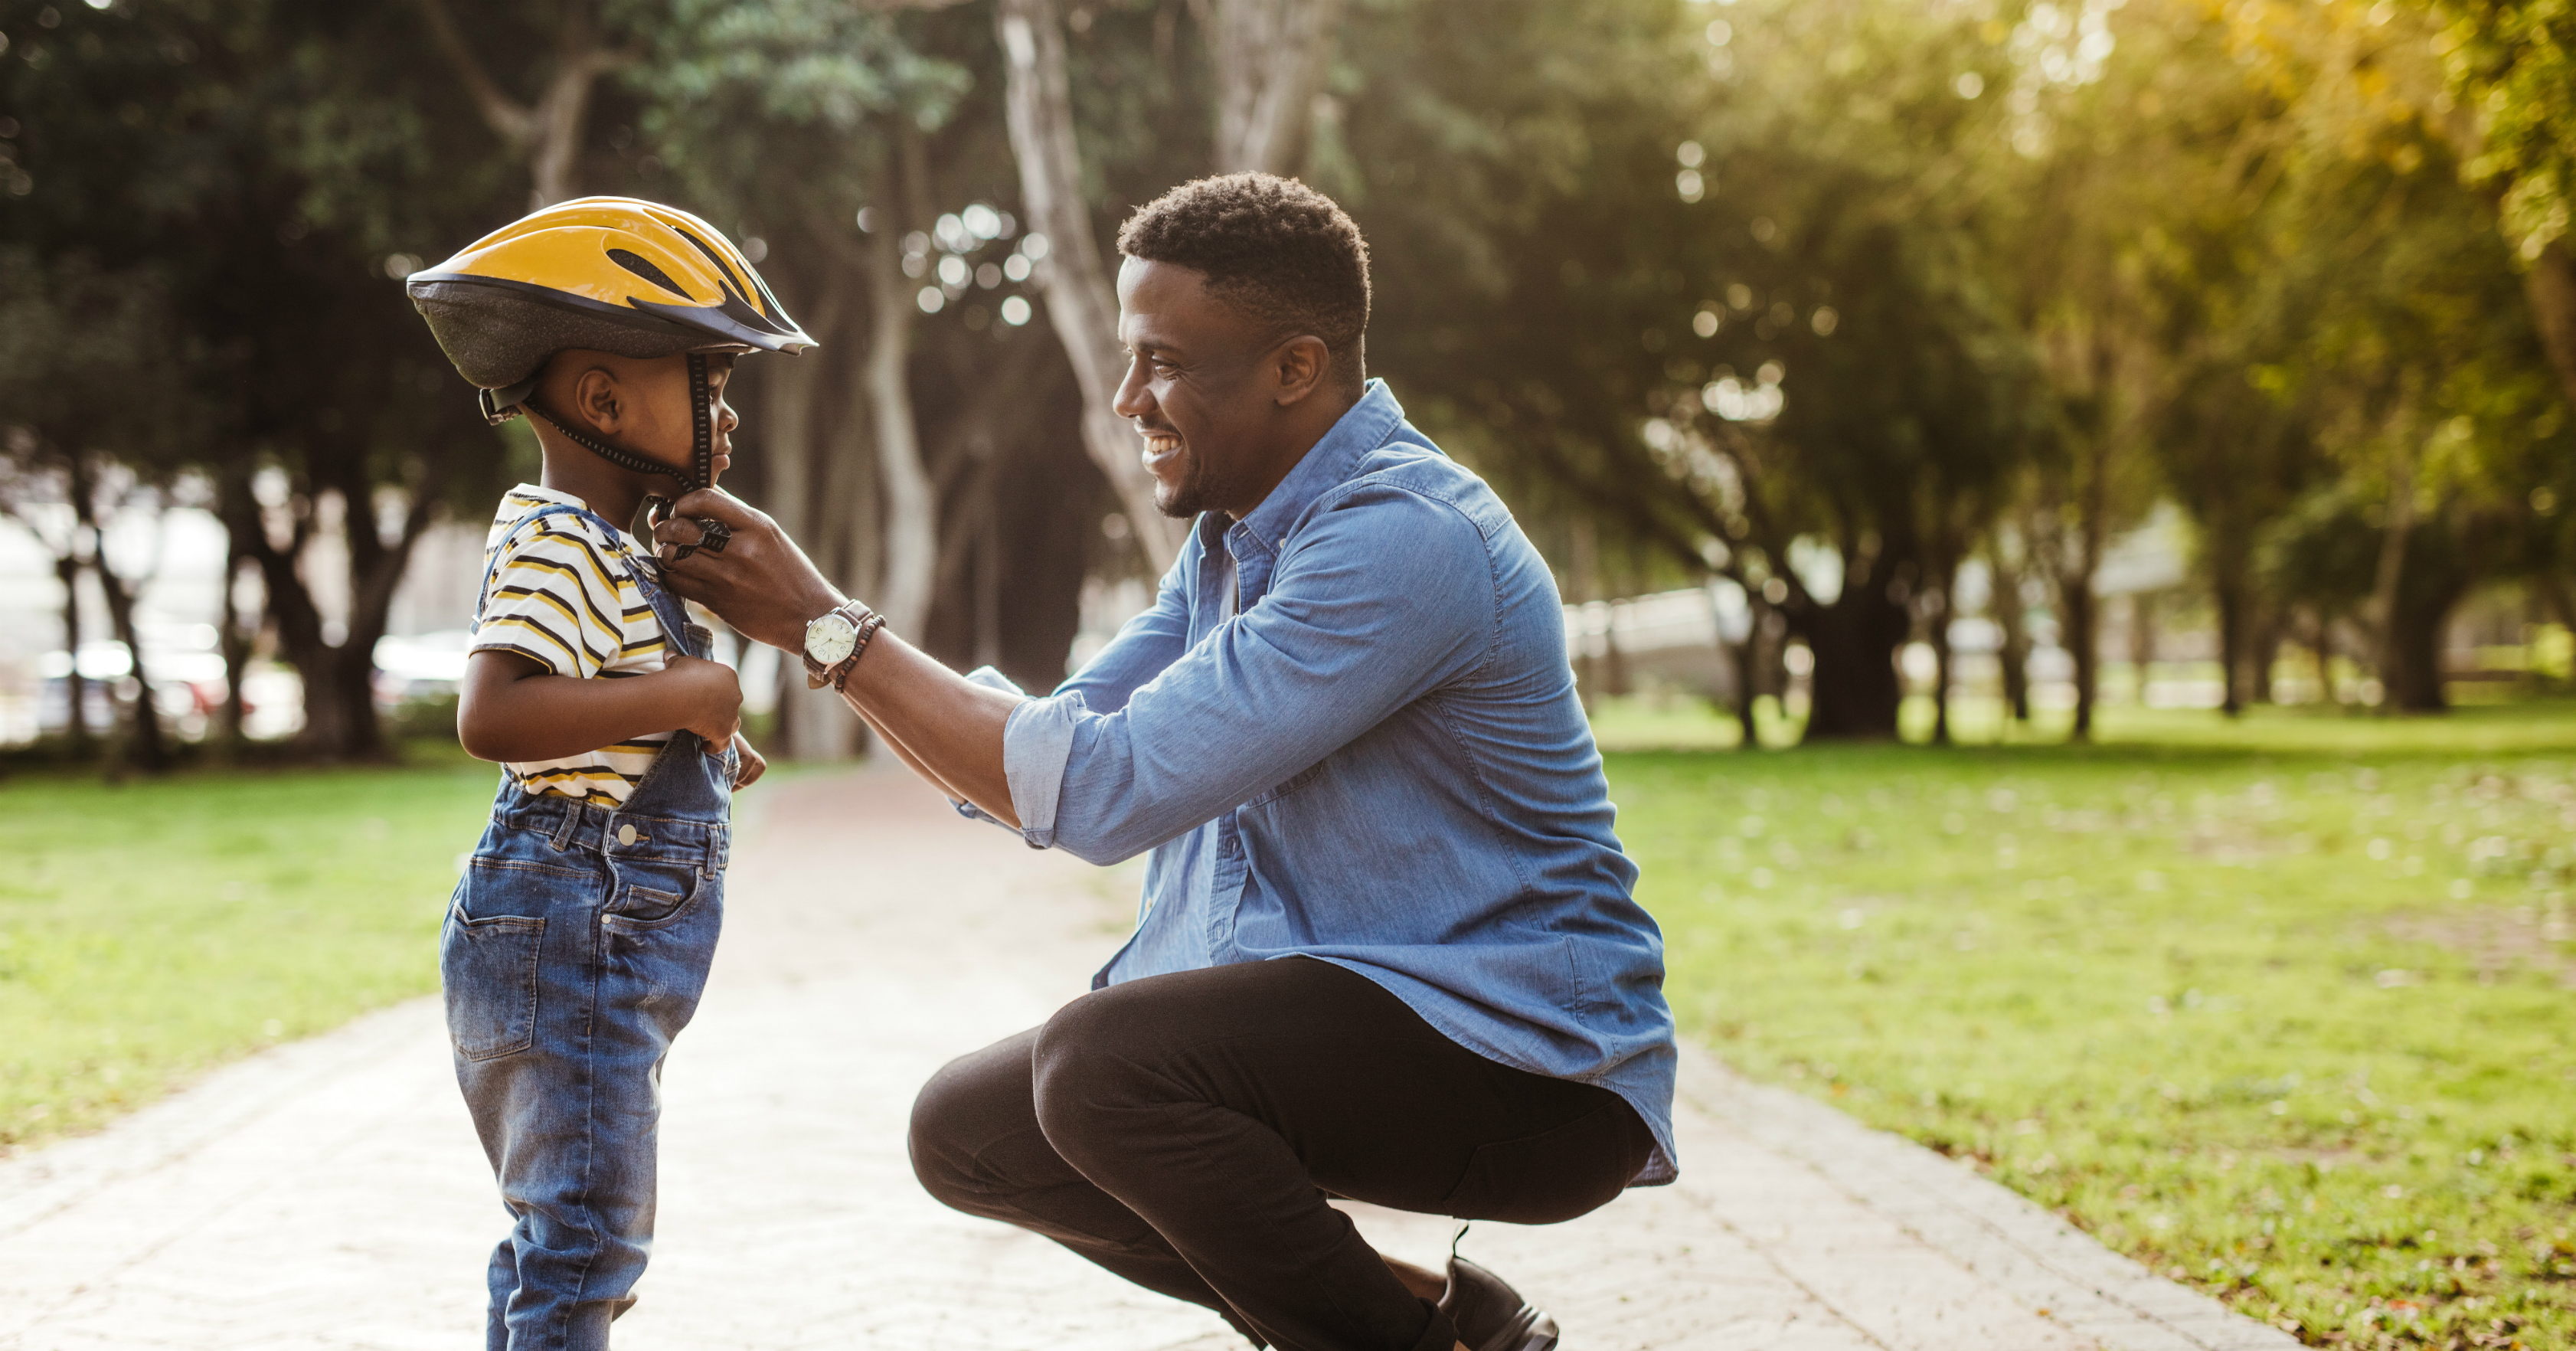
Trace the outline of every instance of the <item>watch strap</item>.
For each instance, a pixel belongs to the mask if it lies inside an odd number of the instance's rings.
[[[800,652],[806,671],[808,689],[830,688],[839,691],[877,630],[885,624],[884,618],[860,601],[852,600],[826,614],[839,614],[852,625],[855,631],[852,648],[844,658],[827,668],[808,652]]]

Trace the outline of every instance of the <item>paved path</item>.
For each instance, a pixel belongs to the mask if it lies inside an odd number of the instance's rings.
[[[728,934],[707,999],[668,1068],[661,1238],[638,1305],[618,1327],[621,1351],[831,1347],[977,1351],[1221,1351],[1238,1345],[1212,1315],[1134,1290],[1035,1237],[944,1211],[917,1190],[903,1155],[903,1123],[914,1088],[946,1058],[1042,1020],[1119,941],[1136,876],[1024,850],[889,774],[799,779],[755,797],[729,898]],[[505,1223],[454,1089],[435,1001],[414,1001],[239,1064],[101,1134],[0,1163],[0,1351],[106,1348],[457,1349],[479,1345],[481,1263]],[[1788,1092],[1751,1086],[1696,1053],[1685,1060],[1681,1185],[1633,1193],[1585,1220],[1545,1229],[1478,1224],[1467,1247],[1559,1315],[1572,1351],[2274,1351],[2291,1339],[2151,1275],[1976,1175]],[[1449,1236],[1446,1222],[1356,1207],[1361,1226],[1387,1251],[1435,1263]]]

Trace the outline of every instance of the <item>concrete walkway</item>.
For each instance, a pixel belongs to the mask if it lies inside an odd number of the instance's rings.
[[[725,944],[707,1000],[668,1065],[661,1238],[638,1305],[618,1327],[624,1351],[826,1347],[980,1351],[1218,1351],[1238,1345],[1212,1315],[1127,1287],[1040,1239],[945,1211],[917,1190],[904,1157],[903,1122],[915,1087],[946,1058],[1037,1022],[1074,995],[1123,934],[1137,875],[1022,849],[994,830],[960,821],[908,779],[873,773],[796,780],[754,796],[732,884]],[[424,999],[243,1062],[103,1133],[0,1163],[0,1351],[124,1348],[461,1348],[480,1345],[481,1265],[506,1223],[455,1092],[436,1003]],[[1684,1061],[1680,1185],[1636,1192],[1579,1222],[1544,1229],[1477,1224],[1465,1247],[1559,1316],[1569,1351],[2255,1351],[2296,1343],[2145,1271],[1976,1175],[1796,1095],[1749,1085],[1702,1055]],[[1361,1227],[1388,1252],[1435,1264],[1450,1235],[1446,1221],[1355,1207]]]

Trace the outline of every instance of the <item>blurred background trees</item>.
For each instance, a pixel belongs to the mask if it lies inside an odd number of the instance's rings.
[[[2470,597],[2512,594],[2535,626],[2576,623],[2566,503],[2576,491],[2576,265],[2567,240],[2576,108],[2564,7],[2462,0],[2036,0],[870,0],[427,0],[361,8],[303,0],[0,0],[0,500],[65,588],[63,651],[122,643],[122,670],[69,668],[64,738],[149,766],[174,754],[136,606],[151,559],[105,547],[114,516],[204,510],[223,527],[219,685],[206,739],[239,747],[245,671],[275,661],[301,678],[301,752],[341,760],[387,752],[379,640],[437,530],[476,530],[506,483],[535,471],[524,433],[486,429],[402,296],[400,278],[540,202],[610,191],[672,200],[733,232],[822,347],[804,358],[745,363],[737,489],[779,516],[832,574],[952,662],[990,662],[1041,688],[1137,603],[1176,546],[1107,399],[1118,369],[1108,242],[1127,211],[1183,179],[1245,166],[1303,175],[1354,211],[1377,260],[1371,359],[1426,430],[1502,484],[1575,603],[1701,588],[1718,691],[1750,735],[1768,706],[1812,737],[1895,737],[1910,696],[1942,738],[1972,656],[2009,721],[2044,682],[2082,737],[2103,694],[2107,634],[2144,694],[2159,625],[2205,628],[2220,708],[2303,694],[2430,711],[2446,701],[2445,635]],[[805,693],[791,662],[776,675],[774,742],[807,759],[856,753],[852,720]],[[2182,589],[2106,605],[2106,576],[2161,520],[2179,521]],[[1614,630],[1585,687],[1622,681]]]

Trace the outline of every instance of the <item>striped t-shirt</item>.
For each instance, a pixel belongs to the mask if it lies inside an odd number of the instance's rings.
[[[607,530],[586,517],[559,512],[513,532],[511,528],[530,512],[551,504],[586,506],[578,497],[523,483],[505,495],[487,539],[485,559],[490,580],[480,602],[472,650],[508,650],[535,661],[552,674],[582,678],[622,678],[659,671],[667,649],[662,627],[634,581],[627,555],[641,548],[626,532]],[[623,805],[671,732],[641,736],[567,759],[503,764],[504,770],[526,793],[562,795],[609,807]],[[488,567],[506,536],[510,546],[496,568]]]

